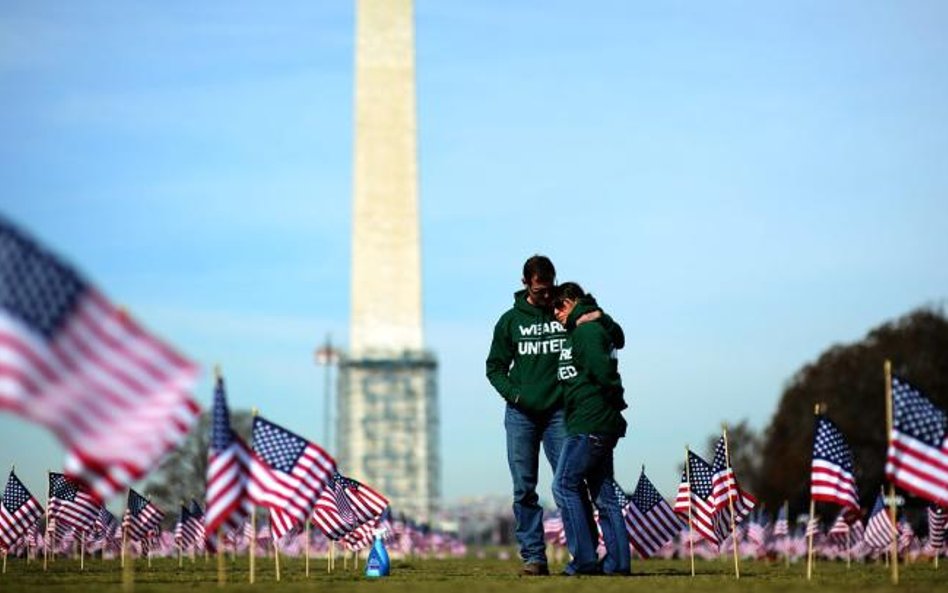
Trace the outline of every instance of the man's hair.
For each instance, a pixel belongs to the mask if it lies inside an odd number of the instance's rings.
[[[586,296],[586,294],[580,285],[574,282],[564,282],[556,287],[553,292],[552,301],[554,307],[558,307],[563,301],[568,300],[576,301]]]
[[[523,278],[524,282],[529,283],[535,278],[540,281],[545,282],[555,282],[556,275],[556,271],[552,262],[548,257],[541,255],[535,255],[526,260],[523,267]]]

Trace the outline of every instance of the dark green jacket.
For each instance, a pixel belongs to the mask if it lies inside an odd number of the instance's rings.
[[[627,424],[620,413],[628,406],[624,399],[624,391],[618,369],[616,350],[625,344],[621,328],[607,315],[603,314],[597,319],[576,325],[579,318],[594,311],[601,311],[591,295],[579,301],[567,319],[567,341],[563,348],[558,367],[558,376],[563,386],[566,429],[568,435],[596,433],[613,435],[617,437],[625,436]]]
[[[503,398],[525,412],[538,413],[557,409],[562,406],[561,388],[557,380],[557,366],[566,332],[562,325],[556,321],[551,310],[534,306],[526,300],[527,290],[515,292],[513,307],[502,315],[495,326],[489,354],[486,361],[486,374],[489,381]]]

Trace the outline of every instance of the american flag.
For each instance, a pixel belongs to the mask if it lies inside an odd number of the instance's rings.
[[[691,512],[691,528],[712,543],[720,543],[714,527],[715,509],[712,496],[712,467],[698,455],[688,450],[688,466],[683,472],[673,509],[687,522],[690,508]],[[687,481],[690,473],[691,482]]]
[[[9,550],[26,532],[30,527],[34,526],[43,514],[43,510],[39,503],[30,493],[15,474],[11,470],[4,492],[0,509],[0,546]]]
[[[928,541],[931,548],[938,550],[944,548],[945,542],[946,519],[948,519],[948,514],[944,508],[934,505],[930,505],[927,510],[928,519],[929,537]]]
[[[336,469],[335,460],[319,446],[257,415],[254,420],[253,431],[253,454],[251,462],[251,478],[248,491],[252,500],[257,504],[274,509],[279,520],[273,524],[275,538],[280,538],[296,523],[306,521],[321,492]]]
[[[93,538],[99,540],[103,540],[110,544],[116,544],[116,534],[119,524],[115,516],[105,507],[100,507],[98,515],[94,523],[93,530]]]
[[[821,523],[820,518],[814,515],[809,518],[806,524],[805,536],[809,537],[812,536],[814,537],[819,535],[822,533],[821,528]]]
[[[852,455],[847,443],[838,427],[830,419],[818,414],[813,447],[811,473],[811,499],[838,504],[855,514],[859,513],[859,499],[855,480]]]
[[[675,537],[683,528],[682,522],[646,476],[643,469],[635,489],[623,511],[627,530],[633,547],[642,558],[649,558]]]
[[[733,503],[736,524],[742,521],[753,509],[757,502],[756,498],[740,488],[733,470],[727,462],[727,457],[723,435],[716,444],[713,463],[712,490],[712,497],[715,507],[719,510],[728,509],[726,520],[718,522],[726,525],[725,535],[730,529],[730,499]]]
[[[773,536],[776,537],[789,535],[789,525],[787,504],[781,506],[775,521],[773,531]]]
[[[948,416],[945,412],[932,404],[923,394],[906,382],[896,377],[892,377],[892,390],[894,423],[887,455],[886,476],[889,481],[919,497],[942,506],[948,506]]]
[[[342,539],[363,525],[379,518],[388,505],[386,498],[371,488],[337,472],[331,478],[317,500],[312,516],[312,521],[329,538],[335,540]]]
[[[49,501],[48,516],[56,520],[61,524],[74,527],[80,532],[89,532],[98,517],[101,508],[92,495],[81,486],[60,473],[49,472]]]
[[[204,517],[205,530],[210,547],[215,548],[217,533],[220,529],[237,530],[249,518],[254,506],[248,492],[250,478],[251,452],[243,440],[231,428],[223,378],[218,377],[215,386],[212,413],[212,425],[208,459],[206,501],[207,508]]]
[[[160,524],[164,517],[164,513],[149,501],[131,488],[128,495],[127,508],[123,517],[122,525],[123,531],[131,540],[144,541],[160,531]]]
[[[197,367],[141,328],[126,313],[110,303],[69,266],[0,217],[0,406],[50,428],[66,446],[65,472],[88,485],[96,499],[105,500],[134,481],[142,478],[168,450],[180,444],[198,415],[199,407],[188,393],[195,380]]]
[[[909,522],[903,517],[898,524],[898,543],[900,551],[908,548],[914,544],[917,540],[914,530]]]
[[[199,504],[196,500],[192,499],[189,509],[189,521],[185,528],[188,533],[192,534],[192,543],[197,546],[203,548],[206,542],[204,522],[204,513]]]
[[[847,514],[844,510],[839,513],[836,519],[830,528],[827,533],[830,537],[837,538],[846,539],[846,537],[850,532],[850,527]]]
[[[877,550],[883,550],[889,547],[892,543],[894,527],[889,514],[888,510],[885,505],[881,493],[876,499],[865,529],[864,540],[871,547]]]
[[[177,545],[184,548],[189,542],[184,532],[185,523],[191,518],[187,507],[181,504],[178,521],[176,522],[174,530],[174,538]]]

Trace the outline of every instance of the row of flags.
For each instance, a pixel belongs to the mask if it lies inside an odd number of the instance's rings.
[[[36,523],[8,550],[9,554],[26,556],[47,550],[53,553],[69,555],[75,553],[81,541],[85,554],[99,554],[104,558],[117,558],[122,550],[122,526],[116,521],[109,527],[97,528],[83,535],[69,529],[63,530],[51,520],[44,533]],[[281,556],[303,556],[308,544],[310,555],[327,555],[335,543],[319,530],[312,530],[309,534],[293,531],[278,541],[274,540],[270,526],[266,522],[254,532],[248,522],[236,531],[221,533],[222,552],[229,554],[245,554],[252,545],[256,555],[262,557],[278,545]],[[390,554],[399,557],[417,556],[439,558],[466,556],[468,549],[457,535],[429,529],[413,522],[391,518],[385,521],[386,546]],[[178,533],[183,527],[179,522],[172,531],[153,531],[144,541],[129,540],[126,545],[129,552],[153,557],[166,557],[189,551],[202,552],[205,548],[203,542],[192,543],[179,540]],[[342,542],[341,547],[348,551],[362,550],[361,546],[354,547]]]
[[[817,519],[802,515],[792,525],[787,518],[787,506],[781,507],[774,522],[758,509],[727,538],[716,544],[697,531],[689,531],[683,521],[675,516],[669,505],[660,496],[643,472],[634,493],[625,503],[624,510],[630,546],[639,558],[663,557],[688,557],[693,546],[696,554],[706,557],[714,557],[730,550],[737,541],[741,556],[752,558],[780,556],[798,557],[806,554],[807,538],[812,535],[816,542],[816,554],[835,560],[850,555],[855,558],[876,557],[887,552],[892,542],[893,533],[897,532],[899,551],[932,556],[942,552],[945,546],[946,509],[932,505],[927,508],[928,535],[924,540],[917,537],[909,522],[903,516],[894,530],[881,495],[876,500],[865,521],[849,519],[846,511],[841,511],[827,528]],[[543,520],[547,542],[565,547],[562,519],[555,513]]]
[[[333,540],[356,546],[366,545],[370,542],[383,514],[388,507],[388,500],[373,488],[338,472],[334,458],[318,445],[258,415],[253,418],[252,449],[231,428],[223,378],[218,375],[215,386],[212,431],[208,456],[206,531],[213,546],[218,531],[245,523],[255,505],[268,508],[273,537],[279,539],[311,523]]]
[[[665,501],[642,471],[631,498],[615,483],[616,493],[622,505],[631,546],[640,557],[647,558],[661,551],[684,530],[713,546],[724,544],[732,534],[739,535],[738,525],[753,512],[757,504],[756,498],[740,487],[729,462],[725,433],[716,443],[713,463],[709,463],[691,450],[687,450],[687,459],[673,505]],[[948,416],[905,380],[892,377],[893,428],[887,457],[886,476],[890,482],[930,503],[929,514],[930,546],[939,550],[944,547],[945,510],[948,505]],[[858,521],[862,515],[852,453],[840,428],[818,409],[813,443],[810,482],[810,500],[838,505],[842,508],[828,535],[838,537],[855,531],[858,524],[859,540],[875,550],[891,544],[897,529],[885,508],[883,495],[878,496],[864,526]],[[772,529],[775,536],[787,536],[789,532],[785,516],[778,519]],[[810,516],[809,536],[818,534],[818,517]],[[548,534],[561,528],[561,521],[554,519],[547,526]],[[760,521],[755,521],[748,527],[747,534],[760,531]]]
[[[382,517],[388,506],[388,500],[374,489],[338,472],[333,458],[319,446],[259,416],[254,418],[252,450],[231,430],[222,377],[217,377],[207,487],[207,514],[196,501],[182,507],[175,531],[175,539],[183,548],[199,544],[214,548],[219,530],[235,531],[247,523],[255,504],[269,508],[269,524],[274,540],[280,540],[291,533],[297,533],[310,521],[332,540],[341,541],[354,550],[371,543],[374,530],[381,527]],[[48,522],[64,533],[70,530],[83,534],[89,533],[105,509],[83,484],[63,474],[50,472]],[[0,546],[8,550],[44,515],[43,508],[12,471],[0,507]],[[123,538],[145,545],[159,533],[164,512],[134,489],[129,489],[127,508],[122,521]]]

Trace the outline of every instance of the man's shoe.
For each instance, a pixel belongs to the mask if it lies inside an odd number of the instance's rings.
[[[550,575],[548,566],[546,563],[536,562],[527,562],[522,567],[520,574],[523,576],[545,576]]]

